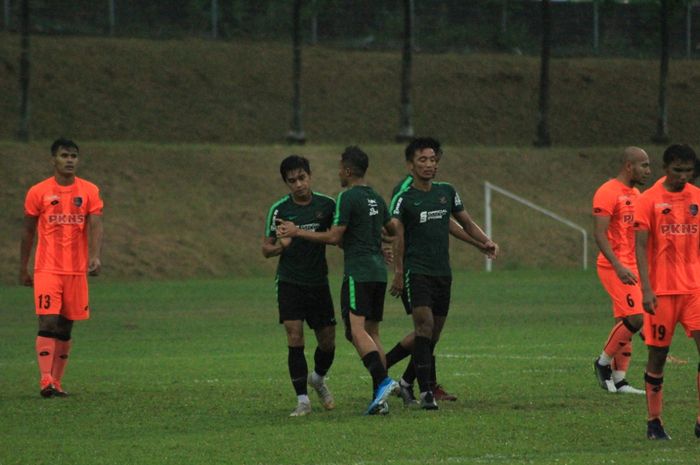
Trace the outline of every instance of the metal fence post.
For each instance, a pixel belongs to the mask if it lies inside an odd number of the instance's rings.
[[[218,5],[218,0],[212,0],[211,7],[212,34],[212,39],[217,39],[218,37],[219,10]]]
[[[115,4],[116,0],[108,0],[108,12],[109,30],[109,34],[112,38],[115,34],[116,11],[115,10],[116,6]]]

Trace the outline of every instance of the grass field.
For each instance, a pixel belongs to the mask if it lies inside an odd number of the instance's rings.
[[[443,404],[438,412],[404,410],[398,399],[392,398],[390,416],[365,418],[361,414],[369,399],[369,378],[351,346],[338,335],[338,350],[329,381],[339,407],[331,412],[322,411],[314,398],[315,413],[305,418],[287,418],[296,401],[287,375],[285,338],[276,318],[272,278],[121,283],[92,281],[93,319],[75,326],[75,347],[64,385],[73,395],[66,399],[40,399],[33,345],[36,328],[29,288],[2,287],[2,312],[5,322],[0,328],[0,407],[3,416],[0,438],[0,464],[313,464],[317,465],[346,464],[582,464],[697,463],[697,443],[692,430],[697,409],[695,354],[691,343],[679,334],[672,353],[691,362],[686,365],[669,365],[666,375],[666,424],[674,441],[656,444],[645,439],[645,397],[606,394],[595,384],[591,364],[605,338],[611,321],[608,302],[593,273],[504,271],[491,274],[468,272],[456,273],[451,314],[438,353],[439,380],[459,396],[459,402]],[[411,325],[396,301],[388,300],[382,339],[390,347]],[[637,358],[632,362],[629,379],[640,386],[645,352],[636,338]],[[335,297],[339,283],[333,282]]]

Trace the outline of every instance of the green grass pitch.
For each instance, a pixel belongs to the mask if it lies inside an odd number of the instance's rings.
[[[455,274],[452,309],[437,354],[439,379],[460,400],[442,404],[437,412],[404,410],[398,398],[390,399],[391,413],[385,417],[361,416],[369,400],[369,378],[354,350],[338,330],[336,359],[328,380],[337,402],[336,411],[324,412],[311,392],[314,414],[301,418],[288,418],[296,402],[286,368],[287,351],[283,330],[278,324],[272,277],[202,281],[109,283],[92,280],[92,320],[75,325],[75,346],[63,386],[73,395],[65,399],[43,399],[38,396],[37,371],[33,347],[36,326],[29,288],[3,287],[1,305],[4,324],[0,326],[0,464],[85,464],[361,464],[365,465],[472,464],[698,464],[698,443],[693,434],[698,398],[695,386],[696,360],[694,345],[679,330],[671,353],[690,362],[667,367],[665,420],[673,441],[660,443],[645,440],[645,397],[606,394],[595,383],[591,365],[611,327],[610,305],[593,272],[513,272]],[[386,318],[382,326],[384,346],[389,348],[411,327],[398,302],[387,296]],[[629,378],[633,385],[640,386],[646,352],[637,337]],[[307,358],[312,366],[313,338],[307,338]],[[331,283],[337,307],[338,281]],[[403,363],[390,374],[399,377]]]

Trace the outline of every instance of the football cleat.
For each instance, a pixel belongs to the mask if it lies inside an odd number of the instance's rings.
[[[308,383],[317,393],[324,409],[331,410],[335,408],[335,404],[334,399],[332,395],[325,382],[325,377],[314,376],[314,372],[308,375]]]
[[[433,394],[431,391],[427,391],[420,394],[420,408],[426,410],[438,410],[438,406],[436,402]]]
[[[365,415],[369,415],[376,414],[380,404],[387,401],[388,397],[398,388],[399,383],[388,377],[386,377],[379,385],[375,393],[375,397],[369,405],[365,412]]]
[[[700,422],[696,422],[695,426],[694,431],[696,438],[700,438]]]
[[[612,370],[610,366],[604,366],[599,364],[599,358],[594,361],[594,371],[599,384],[601,388],[610,392],[616,392],[615,385],[612,380]]]
[[[48,398],[53,397],[56,392],[54,385],[54,381],[51,376],[47,376],[41,378],[40,385],[40,393],[41,397]]]
[[[290,413],[290,417],[297,417],[304,416],[311,413],[312,409],[310,403],[299,402],[296,407],[295,410]]]
[[[457,397],[453,395],[448,393],[440,384],[436,384],[432,391],[436,401],[456,401]]]
[[[54,396],[59,397],[68,397],[69,394],[65,391],[62,388],[60,381],[54,380],[53,387],[54,385]]]
[[[368,415],[387,415],[389,412],[389,407],[388,402],[384,401],[377,404],[377,405],[373,410],[368,413]]]
[[[665,431],[660,419],[656,418],[647,422],[647,438],[651,440],[670,440],[671,438]]]
[[[626,379],[624,379],[614,384],[617,393],[629,394],[646,395],[645,391],[635,388],[630,385]]]
[[[403,382],[399,382],[399,388],[398,395],[403,401],[405,406],[417,405],[418,403],[413,391],[413,384],[405,385],[404,386]]]

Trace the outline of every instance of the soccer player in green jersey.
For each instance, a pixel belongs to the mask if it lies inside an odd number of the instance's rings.
[[[395,274],[390,293],[396,296],[406,294],[414,324],[413,362],[420,390],[420,406],[431,411],[438,408],[431,387],[432,353],[444,326],[449,308],[452,278],[449,260],[449,233],[451,217],[454,217],[467,234],[483,245],[482,249],[489,255],[495,257],[499,248],[473,221],[465,209],[459,196],[450,184],[433,181],[438,158],[432,138],[415,139],[405,150],[407,166],[413,177],[413,183],[401,191],[392,199],[392,214],[395,219],[396,235],[399,239],[395,254]]]
[[[267,258],[279,256],[276,280],[279,315],[279,320],[286,330],[288,347],[288,366],[292,384],[297,395],[298,403],[291,416],[304,416],[312,411],[307,392],[307,383],[316,390],[325,409],[329,410],[335,407],[334,399],[325,382],[325,376],[333,362],[335,350],[335,315],[327,277],[328,270],[325,254],[325,244],[301,239],[278,238],[275,221],[282,219],[295,221],[304,230],[323,231],[330,228],[335,210],[335,201],[329,197],[311,190],[311,167],[307,159],[296,155],[291,155],[282,161],[279,172],[290,193],[272,205],[267,216],[266,226],[262,249],[263,255]],[[304,351],[305,345],[303,327],[304,320],[314,330],[318,344],[314,354],[315,370],[309,374]]]
[[[332,244],[342,244],[344,255],[344,276],[341,293],[341,307],[346,329],[346,336],[353,344],[372,378],[373,386],[373,399],[364,414],[388,413],[387,397],[398,388],[398,383],[388,377],[384,359],[384,353],[379,334],[379,323],[383,320],[384,300],[387,284],[386,267],[381,249],[382,227],[386,227],[391,236],[395,232],[385,202],[365,181],[364,177],[369,164],[368,156],[357,146],[346,147],[341,156],[339,176],[341,185],[347,189],[339,194],[332,229],[324,232],[309,231],[289,221],[278,223],[277,229],[282,237],[300,238]]]
[[[412,330],[386,354],[387,370],[408,356],[412,353],[415,334]],[[417,403],[413,390],[413,383],[416,377],[413,360],[411,357],[403,374],[399,380],[400,386],[400,394],[406,406]],[[452,217],[449,224],[449,231],[450,235],[477,248],[491,258],[495,258],[497,251],[492,251],[484,247],[483,243],[469,235]],[[438,166],[443,154],[440,142],[432,138],[419,138],[411,142],[405,149],[410,153],[414,152],[416,147],[432,148],[436,155],[436,163],[433,178],[437,174]],[[456,401],[457,397],[447,392],[437,381],[435,356],[433,354],[430,385],[436,401]],[[392,192],[392,199],[400,192],[407,190],[413,182],[413,175],[409,173],[404,179],[395,186]],[[401,293],[401,300],[407,314],[411,314],[411,306],[406,293]]]

